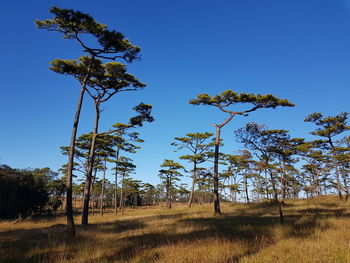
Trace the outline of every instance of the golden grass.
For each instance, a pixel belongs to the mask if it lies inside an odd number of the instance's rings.
[[[91,225],[87,228],[77,227],[77,238],[73,241],[67,241],[65,233],[65,218],[61,217],[33,220],[24,220],[15,224],[6,221],[0,222],[0,262],[40,262],[45,263],[82,262],[181,262],[211,262],[294,262],[350,262],[350,203],[345,203],[334,197],[322,197],[309,200],[295,200],[287,201],[284,207],[285,221],[283,225],[279,224],[277,207],[267,203],[255,204],[222,204],[223,216],[213,217],[212,205],[196,206],[190,209],[180,205],[171,210],[163,209],[158,207],[131,209],[127,209],[123,215],[108,213],[103,216],[97,215],[89,217]],[[80,217],[76,217],[76,222],[80,222]]]

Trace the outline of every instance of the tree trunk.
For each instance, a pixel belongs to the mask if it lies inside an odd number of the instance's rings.
[[[280,223],[282,224],[284,221],[284,217],[282,205],[282,202],[279,202],[279,213]]]
[[[193,200],[194,195],[194,191],[196,180],[196,176],[197,164],[195,161],[194,164],[192,179],[192,184],[190,197],[188,203],[188,207],[191,207]]]
[[[66,201],[67,221],[68,233],[67,231],[69,237],[75,237],[75,228],[73,215],[72,194],[73,174],[74,158],[74,154],[76,137],[79,121],[80,115],[84,94],[86,90],[87,81],[90,77],[92,62],[88,66],[87,72],[83,79],[79,96],[73,124],[73,127],[71,135],[71,139],[69,149],[69,154],[67,168],[67,181],[66,185],[67,189]],[[94,56],[91,60],[93,61]]]
[[[266,186],[266,197],[269,201],[270,198],[268,186],[269,186],[268,181],[267,169],[264,169],[265,176]]]
[[[321,190],[319,182],[319,170],[317,169],[316,173],[315,184],[316,192],[318,196],[321,194]]]
[[[281,163],[282,168],[281,181],[281,202],[284,203],[286,196],[286,173],[285,160],[282,160]]]
[[[277,191],[275,179],[273,175],[271,170],[269,168],[269,173],[271,181],[273,192],[274,197],[274,201],[277,203],[279,202],[278,197],[278,193]]]
[[[82,223],[83,227],[88,225],[88,221],[89,207],[90,192],[92,177],[92,173],[94,164],[95,150],[96,141],[98,130],[99,120],[100,114],[99,105],[100,104],[95,102],[95,112],[96,110],[94,129],[92,136],[91,147],[90,146],[88,169],[86,178],[86,182],[84,192],[84,201],[82,217]]]
[[[106,165],[106,158],[105,156],[104,163],[103,175],[102,186],[101,192],[100,207],[100,215],[103,216],[104,202],[104,195],[105,181]]]
[[[94,185],[97,173],[97,169],[95,167],[94,172],[94,176],[92,182],[90,191],[92,194],[92,207],[91,205],[92,209],[92,215],[94,215],[95,209],[94,210],[95,206],[95,199],[94,201],[95,193],[93,188],[93,184]]]
[[[214,209],[214,214],[217,215],[221,215],[220,203],[219,196],[219,179],[218,170],[219,156],[220,136],[221,127],[217,126],[216,127],[216,136],[215,145],[214,162],[214,166],[213,185],[213,189]]]
[[[171,188],[170,178],[167,178],[166,194],[167,206],[168,209],[171,209],[171,199],[170,186]]]
[[[245,188],[245,190],[247,203],[250,203],[248,192],[248,179],[246,175],[245,178],[244,182]]]
[[[342,190],[341,192],[342,187],[340,182],[339,173],[337,162],[337,155],[336,150],[332,142],[331,138],[328,138],[331,147],[333,159],[333,162],[335,170],[336,175],[336,179],[338,194],[339,199],[342,199]]]
[[[118,170],[118,163],[120,148],[118,147],[116,155],[116,161],[117,159],[115,169],[116,170],[115,173],[115,184],[114,195],[115,199],[114,208],[114,213],[117,214],[117,186]]]
[[[346,175],[344,171],[342,174],[343,184],[344,182],[345,195],[346,193],[345,198],[345,202],[348,200],[350,192],[349,194],[349,187],[347,181]]]
[[[73,237],[75,236],[75,228],[73,215],[72,194],[72,189],[73,181],[72,183],[73,173],[74,153],[76,136],[77,132],[80,115],[83,99],[86,88],[86,80],[85,82],[85,86],[83,82],[83,84],[81,88],[74,120],[72,132],[71,136],[71,140],[69,150],[69,156],[67,168],[67,181],[66,185],[67,187],[66,202],[67,220],[68,232],[68,236]]]
[[[125,170],[122,175],[122,179],[120,193],[120,199],[119,210],[123,210],[122,209],[124,205],[123,204],[124,199],[123,201],[123,190],[124,184]]]

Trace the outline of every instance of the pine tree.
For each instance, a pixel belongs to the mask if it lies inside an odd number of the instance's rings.
[[[206,143],[204,142],[214,134],[210,133],[187,133],[185,137],[175,137],[175,141],[171,145],[177,147],[177,150],[185,149],[189,150],[192,154],[188,155],[183,155],[179,158],[187,160],[193,164],[192,175],[192,181],[191,192],[190,197],[188,202],[188,206],[191,207],[194,197],[194,191],[196,182],[198,165],[206,161],[209,157],[208,153],[214,144],[210,143]]]
[[[214,214],[221,214],[218,188],[219,182],[218,166],[219,164],[219,154],[220,138],[221,128],[230,122],[234,116],[238,115],[245,116],[249,113],[257,110],[261,108],[275,108],[281,106],[293,107],[295,105],[284,99],[280,99],[270,94],[264,95],[257,94],[239,93],[234,92],[231,90],[227,90],[217,95],[212,97],[207,94],[201,94],[195,99],[190,100],[190,104],[199,105],[206,105],[213,106],[226,113],[230,115],[225,121],[220,124],[213,124],[216,128],[216,133],[214,163]],[[232,106],[236,106],[240,104],[247,104],[250,106],[247,110],[237,111],[228,110],[227,107]]]
[[[73,173],[74,153],[75,143],[79,121],[82,104],[84,95],[87,90],[87,86],[88,82],[93,75],[93,69],[95,65],[95,58],[114,60],[118,58],[130,63],[139,57],[140,48],[131,44],[121,33],[113,30],[109,30],[106,25],[97,22],[90,16],[81,12],[68,9],[61,9],[53,6],[50,11],[54,15],[53,19],[39,20],[35,20],[36,26],[40,29],[62,33],[65,39],[76,40],[83,49],[88,55],[81,58],[79,64],[74,61],[56,60],[52,63],[51,69],[59,73],[64,74],[71,75],[79,81],[81,85],[71,136],[67,169],[67,189],[66,202],[67,216],[68,236],[75,237],[75,229],[73,216],[72,195],[72,183]],[[98,46],[89,46],[88,37],[84,39],[84,35],[92,36],[97,40]]]
[[[326,138],[324,141],[327,145],[332,154],[333,160],[333,164],[335,171],[335,176],[339,198],[342,199],[342,185],[340,181],[339,174],[339,168],[337,162],[337,155],[338,155],[336,147],[334,144],[334,137],[348,130],[350,130],[350,126],[347,125],[347,119],[348,113],[343,112],[335,116],[324,117],[321,113],[316,112],[307,116],[304,121],[307,122],[311,122],[317,125],[319,127],[314,131],[310,132],[310,134]]]
[[[165,159],[161,166],[163,169],[159,170],[159,175],[162,180],[164,180],[166,192],[167,208],[171,209],[172,205],[172,197],[174,193],[174,181],[178,181],[180,176],[182,176],[182,174],[178,171],[185,168],[181,165],[173,161],[174,160]]]

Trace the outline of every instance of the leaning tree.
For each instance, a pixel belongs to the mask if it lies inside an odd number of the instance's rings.
[[[51,19],[42,20],[35,20],[36,26],[40,29],[62,33],[65,39],[76,40],[83,49],[88,55],[83,59],[86,64],[83,63],[79,65],[73,61],[61,60],[55,60],[56,64],[61,64],[62,67],[57,71],[54,64],[52,69],[57,72],[62,74],[71,75],[79,81],[81,86],[72,129],[68,162],[67,169],[67,195],[66,202],[67,216],[68,236],[75,236],[75,229],[73,216],[72,195],[72,185],[75,141],[78,127],[81,109],[84,95],[87,90],[87,84],[93,74],[93,70],[95,62],[95,58],[99,58],[109,60],[113,60],[120,59],[129,63],[138,58],[139,58],[140,48],[132,44],[121,33],[114,30],[109,30],[106,25],[100,23],[90,16],[84,13],[70,9],[61,9],[53,6],[50,11],[55,16]],[[91,46],[90,43],[99,43],[95,46]],[[95,42],[91,41],[91,37],[95,38]]]
[[[214,214],[221,214],[220,204],[219,199],[219,175],[218,171],[219,159],[219,154],[220,138],[221,128],[231,121],[234,116],[238,115],[245,116],[249,113],[257,110],[261,108],[275,108],[279,106],[284,106],[291,107],[295,106],[294,104],[285,99],[281,99],[274,96],[270,94],[264,95],[248,93],[237,93],[231,90],[227,90],[215,96],[210,96],[207,94],[202,94],[198,95],[196,99],[190,100],[189,104],[200,105],[206,105],[213,106],[226,113],[230,116],[223,122],[219,124],[213,124],[216,129],[215,147],[214,160],[214,173],[213,177],[214,187],[213,191],[214,193]],[[249,105],[248,109],[244,110],[236,111],[230,110],[226,107],[232,106],[236,106],[240,104],[247,104]]]

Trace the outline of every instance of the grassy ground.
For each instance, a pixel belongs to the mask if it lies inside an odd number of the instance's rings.
[[[284,207],[285,221],[284,225],[279,224],[277,207],[265,203],[247,205],[222,204],[223,215],[215,218],[212,213],[212,206],[196,206],[191,209],[181,206],[176,207],[170,211],[162,208],[143,208],[126,210],[124,215],[108,213],[102,217],[98,215],[90,217],[91,226],[83,229],[77,226],[77,239],[71,242],[65,238],[65,217],[25,220],[15,224],[11,222],[0,222],[0,262],[48,262],[52,263],[61,262],[182,262],[254,262],[258,263],[267,262],[326,262],[350,262],[350,203],[345,203],[334,197],[322,197],[310,200],[300,200],[288,201]],[[80,217],[76,217],[76,222],[80,221]]]

